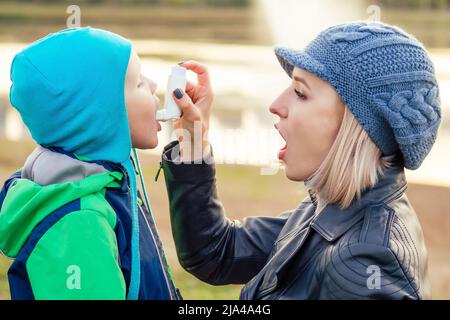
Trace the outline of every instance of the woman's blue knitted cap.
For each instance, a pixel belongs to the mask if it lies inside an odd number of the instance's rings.
[[[331,27],[321,32],[302,52],[282,47],[275,48],[275,53],[285,71],[291,76],[294,66],[314,74],[331,84],[355,117],[384,155],[389,155],[400,152],[403,156],[404,166],[409,169],[417,169],[431,150],[436,138],[441,119],[441,113],[438,84],[436,78],[433,64],[425,48],[416,38],[397,27],[378,22],[361,21]]]
[[[15,55],[11,66],[10,75],[12,83],[10,90],[10,101],[13,107],[17,109],[35,141],[40,145],[61,147],[65,150],[93,160],[104,160],[120,163],[128,159],[131,151],[131,141],[124,98],[125,78],[132,46],[130,41],[109,31],[88,27],[71,28],[50,34],[36,41]]]

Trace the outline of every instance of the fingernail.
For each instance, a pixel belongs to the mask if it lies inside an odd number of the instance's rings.
[[[177,89],[173,91],[174,94],[177,99],[181,99],[183,95],[183,93],[178,87]]]

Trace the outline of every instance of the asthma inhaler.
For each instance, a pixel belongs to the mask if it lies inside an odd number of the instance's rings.
[[[166,90],[164,108],[157,111],[156,118],[157,121],[165,121],[173,119],[179,119],[181,115],[181,111],[174,100],[172,94],[174,90],[178,88],[184,91],[186,86],[186,69],[180,66],[176,65],[172,67],[170,76],[169,76]]]

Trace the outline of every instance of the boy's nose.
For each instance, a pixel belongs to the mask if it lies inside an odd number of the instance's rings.
[[[150,89],[153,94],[157,93],[156,92],[157,86],[156,84],[152,84],[151,86],[150,84]]]
[[[143,76],[143,78],[150,91],[153,93],[151,94],[155,94],[157,87],[157,83],[151,79],[145,76]]]
[[[157,83],[149,79],[148,82],[150,89],[153,94],[156,92],[157,87]]]

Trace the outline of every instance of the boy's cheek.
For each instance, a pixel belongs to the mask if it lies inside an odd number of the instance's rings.
[[[140,112],[141,110],[143,116],[155,118],[156,114],[156,110],[158,109],[158,105],[157,101],[153,95],[149,94],[143,94],[139,96],[139,104]]]

